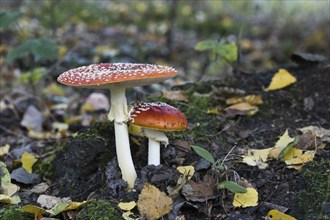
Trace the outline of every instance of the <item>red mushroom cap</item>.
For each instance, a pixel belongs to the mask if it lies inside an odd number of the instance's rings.
[[[60,83],[71,86],[96,88],[126,87],[125,88],[138,86],[149,85],[158,82],[164,81],[176,75],[177,71],[172,67],[157,65],[149,64],[115,63],[104,63],[100,64],[92,64],[88,66],[84,66],[69,70],[61,74],[57,79]]]
[[[149,103],[145,102],[138,102],[134,104],[131,112],[128,122],[139,126],[154,129],[156,130],[171,131],[185,130],[188,126],[188,122],[185,116],[181,111],[176,108],[165,103],[159,102],[153,102]]]

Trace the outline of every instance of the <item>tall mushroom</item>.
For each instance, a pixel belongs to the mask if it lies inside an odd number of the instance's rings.
[[[128,120],[129,123],[139,126],[143,128],[143,133],[148,139],[148,165],[156,165],[156,166],[160,164],[160,143],[163,142],[166,146],[168,143],[168,139],[164,132],[167,131],[177,131],[186,129],[188,126],[188,122],[185,116],[181,111],[174,107],[162,102],[138,102],[133,104],[130,116]]]
[[[122,177],[128,184],[129,188],[133,188],[136,177],[136,173],[133,162],[130,149],[127,125],[128,113],[126,96],[125,95],[125,89],[131,87],[142,86],[164,81],[176,75],[177,72],[174,68],[165,66],[148,64],[114,63],[105,63],[101,64],[92,64],[88,66],[84,66],[69,70],[63,73],[58,77],[58,81],[63,84],[71,86],[89,88],[98,88],[110,89],[111,93],[111,109],[108,115],[109,120],[114,120],[115,130],[116,148],[118,163],[122,173]]]

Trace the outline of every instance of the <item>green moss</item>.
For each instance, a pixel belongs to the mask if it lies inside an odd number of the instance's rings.
[[[323,219],[323,212],[322,208],[324,202],[328,202],[330,198],[330,174],[326,171],[330,169],[330,160],[323,159],[320,161],[314,161],[308,164],[303,168],[302,172],[306,181],[306,185],[302,191],[298,195],[298,206],[296,211],[304,214],[304,219],[313,219],[318,218]]]
[[[29,216],[27,216],[19,206],[15,205],[10,205],[0,208],[0,219],[3,220],[32,220],[33,218]]]
[[[121,219],[121,217],[118,212],[116,208],[115,209],[116,206],[105,200],[99,200],[97,201],[88,203],[78,214],[77,217],[78,220],[114,220]]]
[[[55,160],[56,156],[58,153],[63,151],[65,143],[62,143],[62,144],[54,146],[50,146],[46,148],[47,155],[49,155],[49,156],[39,159],[37,163],[34,165],[33,170],[34,168],[34,173],[41,175],[42,177],[46,179],[50,179],[53,175],[53,161]]]

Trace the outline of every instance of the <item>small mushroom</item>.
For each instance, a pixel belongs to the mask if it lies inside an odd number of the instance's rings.
[[[148,165],[156,165],[156,166],[160,164],[160,144],[161,142],[165,144],[165,147],[168,143],[168,139],[164,132],[167,131],[178,131],[186,129],[188,126],[188,122],[185,116],[181,111],[174,107],[162,102],[138,102],[133,104],[128,122],[133,125],[142,127],[144,136],[148,137]]]
[[[125,92],[126,88],[148,85],[166,80],[176,75],[177,72],[174,68],[165,66],[148,64],[116,63],[103,63],[101,64],[92,64],[88,66],[84,66],[69,70],[61,74],[58,78],[59,82],[66,85],[78,87],[101,89],[99,88],[110,89],[111,93],[111,108],[108,117],[110,121],[114,120],[115,130],[116,148],[118,163],[122,173],[122,177],[128,184],[129,188],[133,188],[136,177],[136,173],[133,162],[130,149],[127,124],[128,115],[127,102]]]

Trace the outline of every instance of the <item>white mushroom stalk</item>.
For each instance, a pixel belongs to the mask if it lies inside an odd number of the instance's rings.
[[[118,164],[121,170],[122,174],[122,179],[128,183],[128,188],[133,188],[135,180],[136,180],[137,176],[132,158],[129,140],[127,123],[126,123],[128,116],[127,102],[125,94],[125,88],[111,88],[111,109],[107,118],[111,121],[115,120],[114,121],[115,134],[116,148]]]
[[[160,165],[160,145],[162,142],[165,146],[166,147],[168,145],[169,141],[167,137],[163,131],[156,130],[145,128],[144,129],[144,133],[147,138],[148,136],[148,165],[153,165],[157,166]]]

